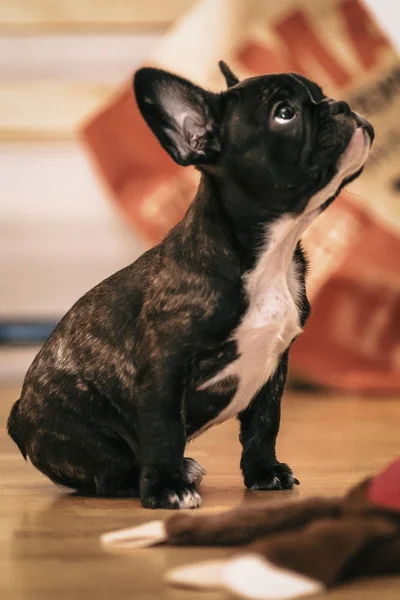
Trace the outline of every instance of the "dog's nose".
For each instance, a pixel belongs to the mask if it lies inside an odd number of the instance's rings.
[[[358,114],[357,113],[353,113],[354,116],[356,121],[357,126],[363,128],[368,134],[370,138],[372,144],[374,140],[375,135],[374,130],[371,124],[364,118]]]
[[[335,115],[339,115],[341,114],[347,117],[351,117],[355,119],[357,126],[365,130],[368,134],[372,145],[375,135],[374,130],[372,126],[367,120],[356,113],[352,111],[348,103],[344,101],[329,100],[328,102],[331,114]]]
[[[352,112],[349,105],[344,101],[337,101],[333,100],[329,102],[329,104],[331,113],[334,115],[344,114],[345,116],[349,116],[353,113]]]

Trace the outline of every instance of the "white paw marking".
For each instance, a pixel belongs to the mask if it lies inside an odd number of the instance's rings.
[[[179,508],[196,508],[201,506],[201,498],[199,494],[195,491],[194,492],[190,492],[188,491],[183,494],[182,498],[179,503]]]
[[[175,506],[179,506],[180,504],[180,500],[178,495],[174,492],[168,495],[168,500],[171,505]]]
[[[200,484],[203,477],[206,473],[206,471],[196,460],[189,458],[185,458],[185,472],[187,481],[190,483]]]

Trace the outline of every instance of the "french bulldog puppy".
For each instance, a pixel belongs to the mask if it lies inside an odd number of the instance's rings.
[[[237,416],[240,422],[241,466],[246,487],[259,490],[289,489],[298,482],[289,466],[278,461],[275,450],[290,346],[304,327],[309,311],[305,285],[307,265],[299,240],[306,227],[332,202],[342,188],[361,173],[374,137],[372,125],[351,110],[347,103],[328,99],[318,85],[301,76],[289,73],[254,77],[240,82],[224,63],[220,64],[229,88],[221,93],[209,92],[176,75],[153,68],[143,68],[134,75],[134,90],[141,113],[164,148],[182,166],[195,165],[201,173],[200,187],[183,220],[158,244],[129,266],[105,280],[82,297],[62,319],[29,368],[20,398],[12,408],[7,429],[25,457],[54,482],[85,495],[112,496],[139,496],[144,507],[165,509],[197,507],[202,503],[195,484],[204,471],[193,459],[184,458],[185,443],[211,426]]]

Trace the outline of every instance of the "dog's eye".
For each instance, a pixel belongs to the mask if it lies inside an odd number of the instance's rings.
[[[273,118],[277,123],[284,124],[290,121],[294,118],[296,114],[293,108],[289,105],[284,103],[280,103],[274,110]]]

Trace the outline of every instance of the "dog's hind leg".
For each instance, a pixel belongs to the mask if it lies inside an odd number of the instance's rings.
[[[121,456],[121,452],[115,453],[108,451],[106,457],[101,450],[95,459],[74,443],[73,453],[65,450],[68,443],[64,442],[62,452],[59,452],[53,438],[50,456],[45,448],[36,448],[34,452],[29,453],[32,464],[55,483],[62,487],[69,488],[84,496],[115,497],[139,497],[139,475],[132,456]],[[77,461],[77,453],[81,455]]]
[[[26,442],[27,454],[32,464],[55,483],[63,487],[70,488],[81,495],[94,496],[119,497],[124,496],[137,497],[139,475],[136,455],[132,446],[120,435],[107,429],[94,428],[92,423],[78,420],[64,415],[63,419],[59,417],[45,422],[39,420],[35,424],[35,430],[31,426]]]

